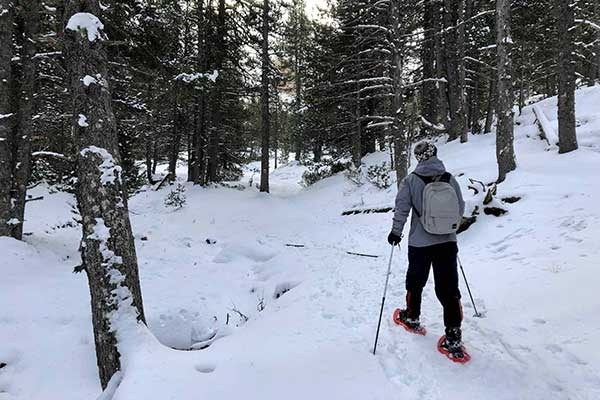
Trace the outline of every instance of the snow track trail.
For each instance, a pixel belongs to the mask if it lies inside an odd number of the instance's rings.
[[[389,253],[386,237],[391,226],[391,212],[342,216],[344,210],[393,205],[395,186],[381,191],[368,182],[358,187],[341,173],[303,189],[298,183],[305,168],[295,163],[275,169],[271,176],[272,193],[266,196],[247,186],[254,166],[250,166],[241,182],[245,190],[187,186],[187,205],[180,210],[166,209],[163,202],[170,189],[138,193],[130,202],[147,324],[159,342],[141,344],[129,358],[113,400],[279,399],[422,400],[595,400],[600,398],[600,300],[597,296],[600,223],[598,173],[600,169],[600,116],[590,108],[578,109],[583,145],[579,151],[559,156],[542,141],[530,106],[517,119],[515,140],[518,168],[498,188],[498,197],[517,196],[522,200],[505,206],[509,212],[501,217],[484,215],[459,237],[460,256],[479,311],[486,317],[476,318],[461,276],[464,312],[463,339],[473,359],[466,365],[452,363],[439,353],[435,343],[443,333],[442,310],[434,293],[432,278],[424,291],[422,318],[428,336],[410,334],[392,322],[392,310],[405,304],[406,240],[394,256],[376,356],[372,352]],[[95,400],[101,392],[97,377],[86,275],[72,275],[72,268],[79,263],[78,246],[81,230],[70,222],[71,195],[51,192],[41,184],[29,194],[46,197],[27,206],[26,243],[0,238],[1,269],[8,271],[0,282],[0,358],[0,400]],[[489,183],[496,179],[494,135],[471,136],[467,144],[439,142],[440,157],[460,180],[468,200],[467,177]],[[596,105],[600,100],[599,87],[580,91],[578,105]],[[364,158],[367,165],[389,161],[388,153],[375,153]],[[552,114],[552,98],[539,104],[548,117]],[[374,258],[349,255],[348,251],[379,256]],[[286,247],[291,242],[305,247]]]

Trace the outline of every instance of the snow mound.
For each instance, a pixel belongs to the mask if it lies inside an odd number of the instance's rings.
[[[276,254],[270,250],[268,250],[258,244],[253,246],[246,244],[239,244],[235,243],[225,245],[221,251],[214,257],[213,262],[218,263],[228,263],[241,258],[246,258],[252,261],[259,262],[264,262],[272,259]]]
[[[600,85],[582,88],[576,91],[575,101],[576,107],[576,114],[577,134],[578,144],[583,148],[589,148],[600,153],[600,106]],[[557,106],[557,96],[546,99],[524,109],[524,115],[529,114],[531,108],[535,107],[543,112],[544,116],[547,121],[546,123],[556,136],[558,131]],[[517,122],[523,122],[522,117],[518,117]]]
[[[104,25],[95,15],[88,13],[77,13],[71,16],[67,24],[66,29],[74,31],[85,30],[89,41],[93,42],[98,39],[101,39],[101,35],[100,31],[104,29]]]

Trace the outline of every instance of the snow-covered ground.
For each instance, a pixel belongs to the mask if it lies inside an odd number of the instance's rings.
[[[479,310],[486,316],[476,319],[463,286],[464,339],[474,359],[467,365],[452,364],[438,353],[434,346],[444,327],[431,282],[424,292],[423,321],[430,331],[427,337],[409,335],[391,322],[392,310],[404,304],[405,247],[395,255],[377,356],[371,354],[389,252],[386,237],[391,225],[391,213],[341,216],[343,210],[392,204],[396,189],[380,190],[367,182],[358,187],[341,173],[305,189],[298,185],[304,168],[293,163],[272,172],[271,195],[259,194],[256,189],[200,188],[187,185],[187,206],[177,211],[162,205],[169,189],[142,192],[129,201],[147,319],[151,331],[162,344],[149,339],[128,356],[124,377],[113,399],[313,399],[590,399],[600,399],[600,299],[597,295],[600,222],[598,175],[600,163],[600,87],[579,91],[577,101],[581,150],[560,156],[539,139],[531,106],[517,120],[515,139],[518,167],[499,188],[498,197],[521,196],[521,201],[507,206],[509,213],[502,217],[484,216],[459,238],[460,254]],[[0,400],[67,400],[96,399],[101,392],[97,377],[86,276],[71,273],[78,260],[79,228],[70,224],[72,196],[39,187],[32,191],[46,199],[28,204],[25,243],[0,237],[0,364]],[[494,135],[471,136],[469,143],[440,144],[440,156],[452,173],[459,175],[468,200],[467,177],[490,183],[496,176]],[[387,153],[376,153],[365,158],[367,165],[389,160]],[[550,99],[540,103],[550,118],[554,102]],[[375,258],[352,256],[347,251],[379,255]],[[248,171],[240,183],[248,187]]]

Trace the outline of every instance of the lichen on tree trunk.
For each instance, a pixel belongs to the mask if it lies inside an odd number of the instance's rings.
[[[119,327],[113,324],[112,316],[126,309],[132,309],[134,313],[129,313],[132,325],[145,321],[138,272],[136,253],[128,213],[126,191],[121,176],[120,158],[118,150],[116,122],[111,105],[111,95],[108,81],[106,52],[101,36],[91,41],[85,29],[80,28],[74,29],[65,29],[63,38],[64,56],[70,82],[69,87],[72,101],[74,137],[78,145],[77,166],[77,201],[82,220],[83,235],[81,243],[82,265],[88,276],[97,360],[102,388],[106,387],[111,378],[121,367],[118,345]],[[88,13],[99,17],[101,13],[98,0],[69,0],[65,6],[64,27],[75,13]],[[83,120],[87,123],[77,123]]]

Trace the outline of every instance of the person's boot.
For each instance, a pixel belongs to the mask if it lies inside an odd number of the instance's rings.
[[[424,335],[426,331],[424,327],[420,323],[419,319],[410,318],[409,315],[408,310],[397,310],[396,317],[396,322],[401,325],[402,325],[408,330],[414,333]]]
[[[464,351],[462,343],[462,333],[460,328],[455,327],[453,328],[446,328],[445,333],[445,337],[440,346],[446,350],[450,353],[456,358],[464,358]]]

